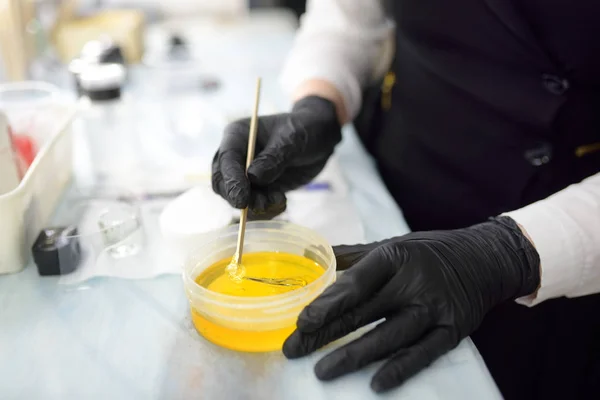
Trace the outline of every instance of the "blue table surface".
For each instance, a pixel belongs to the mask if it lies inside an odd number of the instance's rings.
[[[295,399],[378,398],[369,391],[368,383],[374,367],[332,383],[320,384],[312,374],[312,365],[325,350],[302,360],[288,362],[279,353],[261,354],[241,354],[219,348],[199,337],[191,323],[180,276],[164,276],[149,280],[96,279],[76,286],[57,285],[58,278],[40,278],[32,264],[21,273],[0,277],[0,399],[182,399],[195,398],[218,399]],[[352,131],[348,129],[338,155],[350,188],[350,194],[361,215],[367,240],[372,241],[407,232],[401,213],[383,186],[369,157],[364,153]],[[468,339],[433,368],[418,376],[402,388],[379,398],[450,399],[479,398],[499,398],[495,385],[472,343]]]
[[[312,366],[328,349],[300,360],[288,361],[280,353],[254,354],[237,353],[217,347],[200,337],[192,326],[180,276],[171,275],[145,280],[97,278],[78,285],[58,285],[56,277],[39,277],[35,266],[31,265],[18,274],[0,276],[0,399],[130,399],[354,399],[384,398],[403,399],[496,399],[500,396],[479,354],[469,339],[464,340],[459,347],[399,389],[378,397],[369,390],[369,381],[377,365],[330,383],[321,383],[314,376]],[[352,128],[348,127],[337,153],[352,199],[360,215],[367,242],[409,232],[402,214],[380,180],[373,163],[360,144]],[[266,92],[275,90],[276,80],[272,75],[266,75]],[[270,100],[281,105],[281,95],[273,95]],[[225,87],[225,101],[229,103],[233,96]],[[280,40],[281,46],[291,41]]]

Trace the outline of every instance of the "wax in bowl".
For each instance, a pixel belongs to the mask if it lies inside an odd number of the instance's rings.
[[[190,304],[192,320],[199,333],[211,342],[233,350],[253,352],[279,351],[285,340],[295,329],[297,317],[304,307],[325,290],[335,279],[336,262],[332,248],[321,236],[309,229],[283,221],[248,222],[242,261],[244,268],[244,277],[236,282],[225,269],[235,251],[238,226],[233,226],[216,232],[214,240],[204,244],[189,256],[184,267],[184,285]],[[269,284],[252,279],[268,279],[273,282],[282,282],[285,284]]]

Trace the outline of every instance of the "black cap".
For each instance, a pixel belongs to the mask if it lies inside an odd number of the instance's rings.
[[[90,100],[95,101],[105,101],[119,99],[121,96],[121,88],[113,88],[115,89],[93,90],[83,90],[83,94],[85,94]]]
[[[125,70],[123,65],[114,63],[106,64],[87,65],[84,70],[80,73],[78,78],[83,94],[87,95],[92,101],[103,101],[117,99],[121,97],[121,91],[125,77]]]
[[[62,275],[70,273],[76,270],[81,260],[82,253],[78,238],[78,233],[76,227],[72,226],[60,227],[47,228],[41,231],[32,248],[32,253],[34,261],[38,269],[39,274],[43,276]]]

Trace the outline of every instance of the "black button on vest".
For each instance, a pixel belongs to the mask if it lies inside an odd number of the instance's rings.
[[[542,81],[544,86],[549,93],[557,95],[562,95],[566,92],[569,87],[569,83],[567,79],[562,79],[554,75],[544,74],[542,77]]]
[[[375,113],[373,127],[365,139],[366,146],[376,159],[381,175],[413,230],[449,229],[467,226],[545,198],[566,187],[600,171],[600,100],[600,2],[580,0],[400,0],[394,2],[396,25],[396,57],[393,68],[397,82],[391,92],[391,110]],[[581,298],[552,300],[530,309],[510,302],[490,313],[473,337],[504,396],[508,399],[565,399],[581,398],[600,385],[600,295]]]
[[[540,146],[530,150],[527,150],[524,154],[525,159],[533,166],[541,166],[551,161],[552,157],[552,147],[549,143],[545,143],[540,145]]]

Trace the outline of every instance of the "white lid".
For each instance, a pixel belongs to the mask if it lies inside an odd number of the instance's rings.
[[[177,240],[204,233],[225,227],[231,222],[233,214],[233,210],[229,204],[223,199],[217,195],[209,187],[196,187],[186,192],[175,199],[166,206],[160,216],[160,226],[164,237]]]
[[[19,178],[19,173],[13,151],[12,147],[12,143],[9,136],[8,123],[6,115],[0,111],[0,196],[12,190],[17,187],[20,181]]]
[[[12,150],[12,143],[9,136],[8,119],[5,113],[0,110],[0,150]]]
[[[80,57],[83,59],[97,61],[104,52],[109,49],[113,42],[108,37],[104,37],[97,40],[92,40],[85,43],[81,50]]]

